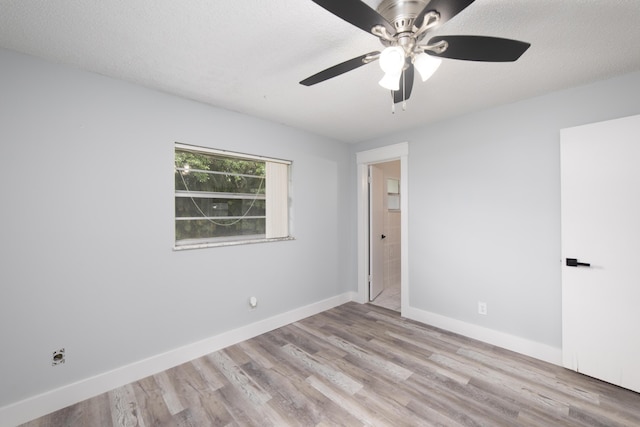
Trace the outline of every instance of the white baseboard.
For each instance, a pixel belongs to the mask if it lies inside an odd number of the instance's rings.
[[[357,299],[357,292],[349,292],[283,313],[173,350],[88,378],[0,408],[0,425],[10,427],[23,423],[116,388],[130,383],[224,348],[337,306]]]
[[[81,381],[58,388],[7,406],[0,408],[0,426],[12,427],[116,388],[130,383],[267,332],[340,305],[350,301],[358,301],[358,292],[349,292],[277,315],[240,328],[151,357]],[[554,364],[562,366],[562,353],[561,349],[476,325],[411,307],[403,308],[402,315],[407,318],[472,338]]]
[[[450,318],[430,312],[411,307],[402,310],[402,315],[407,318],[481,341],[557,365],[562,366],[562,350],[558,348],[505,333],[462,321]]]

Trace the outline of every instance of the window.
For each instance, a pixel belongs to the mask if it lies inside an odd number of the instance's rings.
[[[287,161],[190,146],[181,144],[175,144],[175,249],[181,249],[273,240],[289,239],[289,171],[291,162]]]

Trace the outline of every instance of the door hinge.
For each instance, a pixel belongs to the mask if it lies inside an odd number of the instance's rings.
[[[368,282],[371,282],[372,280],[372,275],[369,275],[368,278]]]

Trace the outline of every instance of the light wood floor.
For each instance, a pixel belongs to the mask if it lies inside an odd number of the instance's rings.
[[[31,427],[46,426],[357,426],[365,425],[386,426],[640,426],[640,395],[543,362],[401,318],[398,313],[371,305],[348,303],[338,307],[77,404],[26,424]]]

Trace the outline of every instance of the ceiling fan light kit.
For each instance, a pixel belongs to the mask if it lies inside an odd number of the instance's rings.
[[[391,90],[393,103],[405,103],[411,93],[414,80],[414,68],[420,73],[421,80],[425,81],[434,74],[440,65],[442,58],[490,62],[511,62],[516,60],[530,47],[529,43],[508,39],[483,36],[464,35],[432,37],[426,44],[422,42],[429,31],[451,19],[476,0],[383,0],[375,11],[360,0],[311,0],[320,6],[349,23],[377,37],[385,48],[381,51],[375,51],[344,62],[324,70],[300,82],[300,84],[310,86],[342,74],[379,59],[381,67],[385,74],[379,83],[382,87]]]
[[[429,55],[425,53],[422,53],[415,56],[413,63],[415,68],[418,72],[423,82],[430,78],[437,70],[443,61],[439,58]]]
[[[379,82],[379,85],[384,88],[393,91],[398,91],[400,88],[400,82],[401,72],[395,74],[389,73],[385,73],[382,78]]]
[[[384,49],[381,53],[379,59],[379,63],[382,70],[385,74],[378,84],[384,88],[395,91],[399,90],[400,78],[405,66],[406,60],[404,50],[398,46],[391,46]]]

